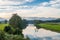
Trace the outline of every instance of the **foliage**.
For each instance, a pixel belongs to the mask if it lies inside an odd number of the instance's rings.
[[[26,39],[24,38],[20,35],[14,35],[5,33],[4,31],[0,31],[0,40],[30,40],[28,38]]]
[[[4,31],[10,34],[13,34],[14,32],[14,30],[9,26],[5,26]]]
[[[16,14],[13,14],[13,15],[9,21],[9,25],[14,29],[15,29],[14,33],[12,34],[21,34],[22,36],[22,29],[26,28],[27,22],[26,24],[26,20],[22,20],[21,17]]]
[[[13,14],[13,15],[9,21],[10,26],[15,27],[13,28],[17,28],[21,30],[25,28],[26,28],[26,23],[27,25],[26,20],[22,20],[21,17],[16,14]]]
[[[5,40],[5,36],[4,32],[0,31],[0,40]]]
[[[9,21],[5,20],[5,24],[7,24],[7,22]]]
[[[15,29],[14,33],[12,34],[17,35],[22,35],[23,37],[22,31],[18,29]]]
[[[28,23],[27,22],[24,18],[22,21],[22,29],[25,29]]]
[[[22,21],[21,16],[20,18],[17,14],[13,14],[13,15],[9,21],[9,23],[12,27],[22,29],[21,26]]]
[[[7,26],[6,25],[4,31],[9,32],[7,31],[11,30],[11,27]]]

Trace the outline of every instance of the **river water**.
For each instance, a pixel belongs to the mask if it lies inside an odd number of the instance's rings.
[[[23,33],[25,38],[28,37],[31,39],[29,40],[60,40],[60,33],[49,31],[51,30],[42,29],[44,28],[36,29],[36,26],[32,25],[34,24],[29,24],[26,29],[23,30]]]

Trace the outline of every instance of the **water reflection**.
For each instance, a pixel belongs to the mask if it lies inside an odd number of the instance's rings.
[[[52,37],[46,37],[43,39],[48,40],[53,40]]]
[[[60,40],[60,33],[53,32],[49,30],[46,30],[42,28],[37,31],[36,27],[32,24],[29,24],[27,28],[23,30],[23,33],[25,38],[28,37],[31,39],[29,40]]]

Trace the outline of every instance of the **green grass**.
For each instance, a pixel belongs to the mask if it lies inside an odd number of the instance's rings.
[[[60,32],[60,23],[43,23],[41,24],[37,24],[38,26],[37,27],[43,28],[54,31],[59,32]]]
[[[7,24],[0,24],[0,30],[4,30],[5,26],[9,25]]]

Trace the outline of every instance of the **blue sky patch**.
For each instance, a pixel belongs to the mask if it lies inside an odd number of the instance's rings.
[[[34,6],[35,5],[39,5],[40,3],[52,1],[50,0],[35,0],[31,2],[28,2],[22,5]]]

